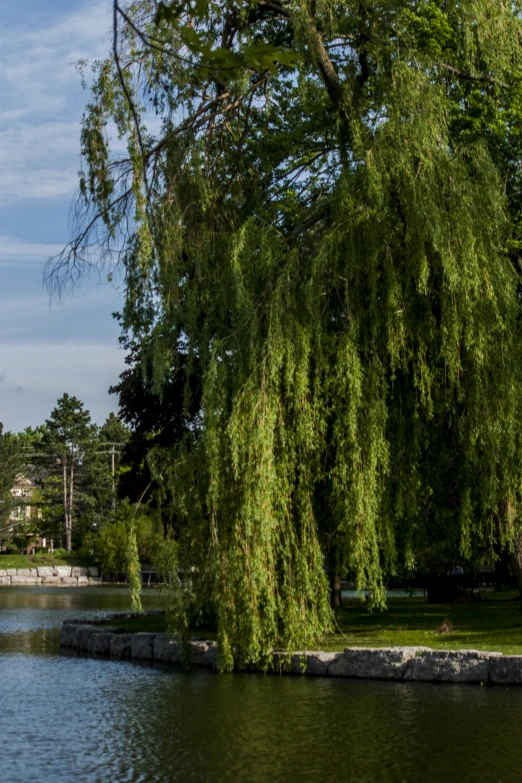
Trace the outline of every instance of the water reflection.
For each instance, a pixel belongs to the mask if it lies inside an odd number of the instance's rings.
[[[56,656],[56,626],[59,616],[128,609],[128,595],[120,592],[70,591],[68,595],[21,588],[9,596],[0,591],[0,734],[3,748],[0,764],[1,783],[69,783],[70,779],[87,783],[170,783],[174,781],[247,781],[253,783],[404,781],[519,781],[522,764],[522,748],[517,729],[522,720],[522,689],[482,688],[474,686],[445,686],[244,675],[221,676],[205,671],[189,673],[123,663]]]
[[[100,617],[109,612],[130,610],[130,594],[125,588],[82,588],[2,587],[0,591],[0,652],[17,652],[29,654],[57,654],[58,630],[65,619],[81,617]],[[156,608],[159,604],[159,594],[155,591],[146,591],[143,598],[144,608]],[[54,632],[45,634],[46,629]]]

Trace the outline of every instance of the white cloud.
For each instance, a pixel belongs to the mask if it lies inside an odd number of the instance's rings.
[[[117,382],[119,375],[124,369],[124,352],[119,348],[101,343],[86,343],[79,345],[74,342],[50,343],[44,344],[22,343],[18,344],[0,343],[0,374],[6,377],[0,385],[0,400],[1,420],[7,429],[15,431],[42,423],[48,416],[57,399],[65,392],[76,396],[83,401],[95,420],[101,423],[111,411],[117,409],[117,400],[108,394],[109,387]]]
[[[40,204],[56,199],[68,201],[77,188],[77,172],[80,167],[80,119],[89,95],[83,91],[74,64],[83,59],[93,60],[104,57],[110,50],[111,0],[71,0],[59,14],[59,4],[41,2],[38,13],[27,12],[22,1],[19,13],[10,0],[8,20],[0,30],[0,205],[9,207],[0,239],[0,419],[7,428],[16,430],[43,422],[65,390],[81,398],[96,420],[101,422],[118,402],[106,392],[116,382],[124,366],[124,355],[117,342],[119,328],[110,313],[120,307],[119,293],[109,286],[96,287],[93,276],[82,281],[82,288],[59,304],[51,303],[41,281],[44,261],[62,251],[62,245],[25,241],[40,234],[52,241],[63,238],[58,218],[43,227],[44,215],[55,215],[51,208],[38,215]],[[18,233],[22,238],[4,235]]]
[[[6,270],[0,257],[0,267],[15,282],[10,284],[13,290],[0,291],[0,342],[4,351],[7,343],[14,347],[12,356],[24,361],[23,354],[18,350],[21,343],[30,343],[35,346],[50,343],[62,343],[65,338],[76,343],[80,352],[88,342],[100,342],[112,348],[117,346],[120,327],[111,314],[122,309],[123,299],[117,288],[118,275],[114,276],[117,284],[102,284],[86,278],[79,288],[57,300],[41,282],[41,272],[21,261],[19,267],[12,261]],[[24,286],[24,278],[38,273],[37,283]],[[0,352],[0,373],[2,369],[3,356]]]
[[[101,58],[108,53],[110,22],[110,5],[107,0],[100,0],[53,19],[40,14],[30,15],[23,24],[5,27],[0,31],[0,68],[2,75],[0,90],[0,205],[24,198],[54,198],[72,194],[77,186],[80,146],[80,117],[88,96],[82,89],[75,65],[79,60]]]
[[[33,263],[40,264],[46,261],[48,258],[57,254],[62,250],[62,245],[55,244],[35,243],[26,242],[16,238],[0,235],[0,265],[5,266],[14,265],[18,266],[22,263]]]
[[[90,63],[108,56],[111,47],[112,21],[110,0],[99,0],[91,3],[86,2],[71,12],[53,17],[49,12],[29,15],[23,24],[7,26],[0,30],[0,70],[2,77],[0,84],[0,206],[10,204],[14,200],[71,197],[77,187],[80,164],[80,122],[89,94],[83,90],[76,66],[79,61],[86,60]],[[125,142],[119,139],[114,125],[110,122],[108,127],[113,153],[126,152]],[[161,120],[151,115],[148,119],[149,133],[160,133]],[[86,67],[85,76],[90,77],[90,66]]]
[[[36,14],[30,15],[23,24],[4,28],[0,33],[0,60],[3,71],[3,91],[12,96],[16,95],[18,99],[17,109],[21,108],[34,114],[40,111],[46,113],[66,104],[68,99],[62,88],[68,84],[79,88],[79,78],[75,67],[79,60],[100,58],[107,54],[110,40],[109,35],[111,24],[109,0],[101,0],[93,3],[86,2],[77,10],[65,15],[57,15],[54,19]]]
[[[2,174],[0,182],[0,203],[9,204],[13,199],[34,198],[52,198],[70,196],[78,186],[78,178],[77,173],[80,167],[80,122],[39,122],[31,124],[31,117],[22,117],[17,121],[5,123],[0,116],[0,170]]]
[[[80,351],[85,342],[104,336],[116,346],[119,328],[110,313],[121,304],[113,290],[106,286],[95,290],[92,296],[78,294],[58,303],[51,299],[46,290],[37,295],[0,300],[0,337],[12,344],[18,344],[24,340],[29,340],[35,344],[39,344],[50,339],[59,341],[66,335],[77,342]]]
[[[100,386],[99,378],[101,372],[108,380],[107,386],[116,381],[124,365],[124,353],[119,347],[100,343],[53,342],[43,343],[23,343],[13,344],[1,342],[0,347],[0,373],[6,377],[9,386],[42,392],[50,391],[60,393],[67,390],[79,396],[99,391]]]

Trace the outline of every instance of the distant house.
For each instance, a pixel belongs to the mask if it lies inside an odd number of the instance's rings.
[[[20,505],[13,506],[9,521],[15,522],[30,518],[35,510],[33,510],[29,502],[33,495],[36,488],[36,483],[34,479],[28,478],[22,474],[17,474],[14,485],[10,491],[13,498],[19,501]]]
[[[37,507],[31,504],[31,500],[39,482],[34,478],[29,478],[22,474],[18,474],[15,479],[14,486],[11,488],[10,493],[14,501],[8,521],[12,526],[8,528],[7,533],[15,533],[20,524],[31,519],[36,520],[40,517],[40,513]],[[33,553],[37,550],[48,550],[52,551],[53,547],[52,539],[47,539],[44,537],[39,537],[35,540],[34,534],[28,532],[27,536],[29,540],[27,550],[28,553]]]

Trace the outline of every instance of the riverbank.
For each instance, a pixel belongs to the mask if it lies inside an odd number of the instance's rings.
[[[72,769],[100,783],[137,780],[171,783],[244,780],[254,783],[320,780],[324,783],[339,783],[340,776],[355,781],[396,780],[429,783],[447,780],[472,781],[517,781],[522,763],[522,748],[515,728],[522,720],[522,688],[455,685],[440,688],[428,683],[336,677],[234,675],[221,677],[203,666],[186,675],[181,666],[139,660],[134,664],[59,648],[59,633],[64,621],[81,617],[86,624],[106,616],[131,612],[129,590],[120,588],[77,589],[23,588],[0,590],[0,680],[2,684],[0,723],[5,751],[2,758],[2,779],[11,783],[69,783]],[[160,609],[161,601],[158,591],[143,591],[145,611]],[[107,621],[117,628],[127,624],[119,618]],[[204,642],[212,637],[196,629]]]
[[[274,651],[272,673],[310,676],[389,680],[408,682],[458,683],[505,685],[522,685],[522,656],[474,650],[434,650],[424,647],[363,648],[347,647],[341,652],[310,651],[296,652]],[[105,620],[86,623],[81,620],[64,621],[60,634],[60,650],[65,653],[117,660],[127,660],[143,663],[180,666],[186,657],[182,642],[165,633],[129,632],[117,625],[107,626]],[[191,666],[216,670],[217,642],[193,636],[189,641],[188,652]],[[110,616],[112,623],[130,618],[130,614]]]
[[[336,613],[336,629],[322,639],[319,647],[326,652],[340,652],[348,647],[388,648],[405,647],[421,647],[437,650],[476,650],[522,656],[522,613],[520,609],[520,595],[514,591],[490,592],[485,600],[467,603],[429,604],[426,598],[399,597],[390,592],[387,598],[387,608],[383,611],[372,611],[366,602],[345,595],[343,608]],[[144,632],[159,633],[168,631],[164,616],[139,616],[120,619],[118,623],[128,632]],[[196,626],[191,627],[191,633],[211,639],[216,636],[208,627]]]
[[[0,586],[62,586],[73,587],[100,586],[104,584],[100,575],[98,567],[94,566],[85,567],[75,566],[59,565],[57,566],[41,566],[34,568],[14,568],[0,569]]]

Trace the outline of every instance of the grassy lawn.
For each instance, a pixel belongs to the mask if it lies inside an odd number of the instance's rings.
[[[164,616],[156,615],[149,616],[135,617],[127,619],[107,620],[104,624],[111,626],[116,626],[122,628],[131,633],[139,632],[158,633],[167,632],[166,624]],[[199,633],[196,628],[193,635],[204,635],[203,633]]]
[[[369,612],[365,604],[358,601],[348,601],[337,617],[339,630],[323,643],[322,649],[334,651],[356,646],[367,647],[424,646],[436,649],[471,649],[495,651],[507,654],[522,654],[522,614],[518,592],[489,593],[486,601],[473,603],[427,604],[427,598],[389,598],[386,612]],[[446,619],[452,625],[452,631],[438,634],[437,630]]]
[[[123,628],[128,632],[133,633],[138,632],[159,633],[163,633],[167,631],[166,621],[164,615],[156,615],[148,616],[143,616],[133,617],[126,619],[108,620],[103,624]],[[196,636],[206,640],[211,640],[216,639],[217,633],[211,630],[195,627],[190,632],[192,636]]]
[[[34,555],[22,555],[0,554],[0,569],[15,568],[34,568],[40,566],[52,566],[56,565],[79,566],[93,565],[89,558],[81,557],[73,554],[69,555],[56,557],[52,554],[44,553]]]
[[[522,614],[518,592],[504,593],[489,593],[487,601],[474,603],[428,604],[426,598],[390,598],[386,612],[369,612],[366,605],[356,600],[345,602],[345,606],[337,616],[339,630],[317,646],[322,650],[339,651],[347,647],[371,647],[424,646],[436,649],[473,649],[495,651],[507,654],[522,654]],[[159,615],[108,622],[125,628],[130,632],[162,632],[166,631],[164,618]],[[193,633],[206,639],[215,637],[215,633],[195,628]],[[452,624],[452,631],[438,634],[437,630],[446,619]]]

